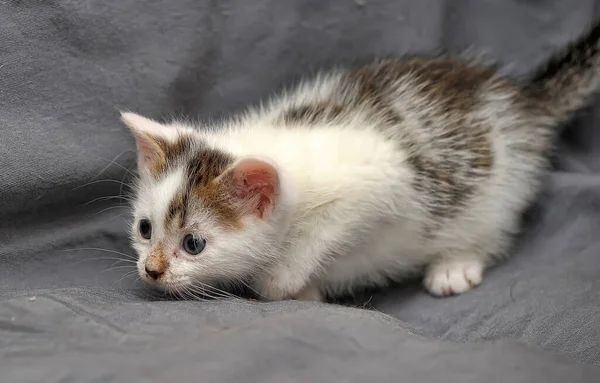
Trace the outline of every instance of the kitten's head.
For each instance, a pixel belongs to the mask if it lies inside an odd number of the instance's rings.
[[[138,273],[144,281],[169,291],[197,292],[207,285],[250,278],[274,260],[291,214],[290,196],[280,171],[268,160],[256,158],[238,158],[209,144],[203,133],[180,124],[164,125],[132,113],[122,113],[122,119],[134,135],[137,147],[139,179],[135,192],[134,215],[131,238],[138,255]]]

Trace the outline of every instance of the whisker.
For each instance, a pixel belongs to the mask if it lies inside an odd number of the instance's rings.
[[[217,287],[206,284],[200,282],[196,282],[201,284],[201,286],[193,286],[196,287],[200,287],[204,290],[212,293],[217,294],[222,297],[234,297],[234,295],[218,288]]]
[[[132,268],[136,266],[128,265],[123,265],[121,266],[117,266],[111,267],[100,272],[100,274],[110,271],[122,268]]]
[[[116,281],[113,284],[119,283],[121,288],[123,290],[122,283],[124,280],[125,279],[132,275],[137,274],[137,269],[136,269],[129,271],[124,274]],[[135,285],[135,281],[131,283]],[[142,278],[138,276],[139,277],[135,280]]]
[[[197,282],[196,283],[201,285],[199,286],[191,286],[195,288],[200,287],[204,290],[206,289],[216,296],[221,298],[225,298],[237,300],[243,300],[237,296],[233,294],[218,288],[217,287],[202,283],[203,282]]]
[[[240,279],[238,282],[250,290],[254,293],[255,293],[257,297],[265,299],[266,297],[261,294],[256,290],[248,283],[243,280]]]
[[[121,180],[121,184],[119,188],[119,195],[122,195],[123,193],[123,187],[125,179],[127,175],[127,173],[125,173],[122,178]],[[134,174],[134,179],[138,178],[135,175]],[[128,187],[133,190],[133,187],[131,186]],[[119,201],[119,205],[121,205],[121,202],[123,201]]]
[[[104,209],[100,211],[93,214],[92,216],[96,216],[108,211],[115,209],[119,209],[128,208],[127,206],[123,206],[119,205],[120,206],[112,206]]]
[[[198,281],[194,281],[196,285],[200,285],[203,289],[207,289],[213,292],[213,293],[217,293],[223,298],[228,298],[242,300],[240,297],[211,285]]]
[[[123,218],[124,221],[127,222],[129,221],[122,217],[126,215],[127,215],[129,211],[127,211],[122,213],[111,217],[107,219],[107,222],[109,222],[115,219],[119,218]],[[123,207],[125,206],[121,206],[119,207]]]
[[[103,182],[111,182],[120,184],[126,186],[130,188],[133,188],[133,186],[126,183],[125,182],[113,179],[105,179],[103,180],[98,180],[89,182],[78,186],[72,189],[71,188],[71,192],[79,189],[84,187]]]
[[[137,261],[137,257],[136,257],[132,255],[121,252],[114,250],[100,248],[92,247],[89,247],[85,248],[79,248],[63,249],[60,251],[102,251],[115,254],[121,255],[126,257]]]
[[[184,287],[181,292],[184,297],[188,299],[202,301],[208,301],[204,298],[196,294],[190,289],[186,287]]]
[[[127,263],[133,264],[133,265],[137,264],[137,262],[132,260],[113,257],[98,257],[94,258],[86,259],[75,262],[71,264],[72,266],[87,262],[96,261],[104,261],[104,260],[108,261],[112,260],[117,261],[112,264],[115,265],[122,262]]]
[[[225,297],[220,296],[211,294],[205,291],[201,291],[191,290],[193,293],[195,299],[203,301],[215,300],[224,299]]]
[[[122,200],[131,201],[131,198],[126,197],[118,195],[114,195],[116,196],[104,196],[96,198],[90,201],[83,204],[82,205],[82,206],[86,206],[98,201],[105,201],[113,199],[117,199]]]
[[[203,297],[209,298],[212,300],[214,300],[222,297],[215,295],[210,294],[210,293],[203,288],[199,286],[190,285],[185,287],[188,291],[191,291],[195,298],[207,300]]]
[[[115,161],[124,154],[128,152],[131,152],[131,150],[127,150],[122,152],[113,158],[113,160],[106,159],[102,157],[96,156],[97,158],[107,162],[109,162],[109,164],[98,173],[94,178],[98,177],[100,175],[109,168],[113,164],[118,166],[124,170],[131,175],[135,177],[135,174],[134,174],[128,169],[124,166]]]

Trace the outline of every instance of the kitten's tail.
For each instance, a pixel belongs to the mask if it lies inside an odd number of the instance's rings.
[[[543,110],[558,122],[563,122],[570,117],[572,113],[585,106],[593,95],[600,89],[600,20],[598,20],[580,37],[555,54],[536,70],[526,87],[527,92],[538,105],[542,106]]]

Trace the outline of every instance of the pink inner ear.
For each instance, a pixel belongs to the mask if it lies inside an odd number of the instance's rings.
[[[139,133],[135,135],[138,147],[138,149],[142,155],[145,160],[156,160],[160,155],[160,150],[156,144],[148,134],[144,133]]]
[[[271,165],[263,161],[253,159],[241,161],[234,169],[235,188],[236,196],[243,200],[246,208],[254,213],[260,218],[267,218],[268,214],[272,211],[276,204],[279,186],[279,182],[277,170]]]
[[[163,159],[164,152],[157,142],[154,137],[164,137],[164,128],[160,124],[142,116],[129,112],[122,112],[121,117],[122,121],[131,131],[136,141],[138,160],[138,165],[147,168],[153,167],[159,161]]]
[[[138,157],[142,165],[149,167],[161,160],[162,156],[162,152],[161,149],[151,136],[146,133],[142,132],[134,132],[138,153]]]

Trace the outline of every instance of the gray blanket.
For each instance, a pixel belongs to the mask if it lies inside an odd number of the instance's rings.
[[[0,382],[10,382],[407,382],[600,382],[600,329],[600,151],[600,101],[565,127],[554,171],[538,204],[529,213],[514,258],[489,272],[482,286],[467,294],[442,300],[430,297],[415,283],[364,296],[351,306],[293,302],[261,303],[238,300],[198,301],[166,301],[148,294],[136,283],[126,234],[128,174],[134,163],[133,141],[118,121],[118,108],[126,108],[156,118],[178,115],[196,119],[216,118],[255,102],[299,76],[332,64],[364,61],[372,57],[445,50],[455,53],[474,46],[511,65],[513,74],[526,73],[554,49],[581,32],[600,11],[600,1],[451,0],[204,0],[5,0],[0,3]]]

